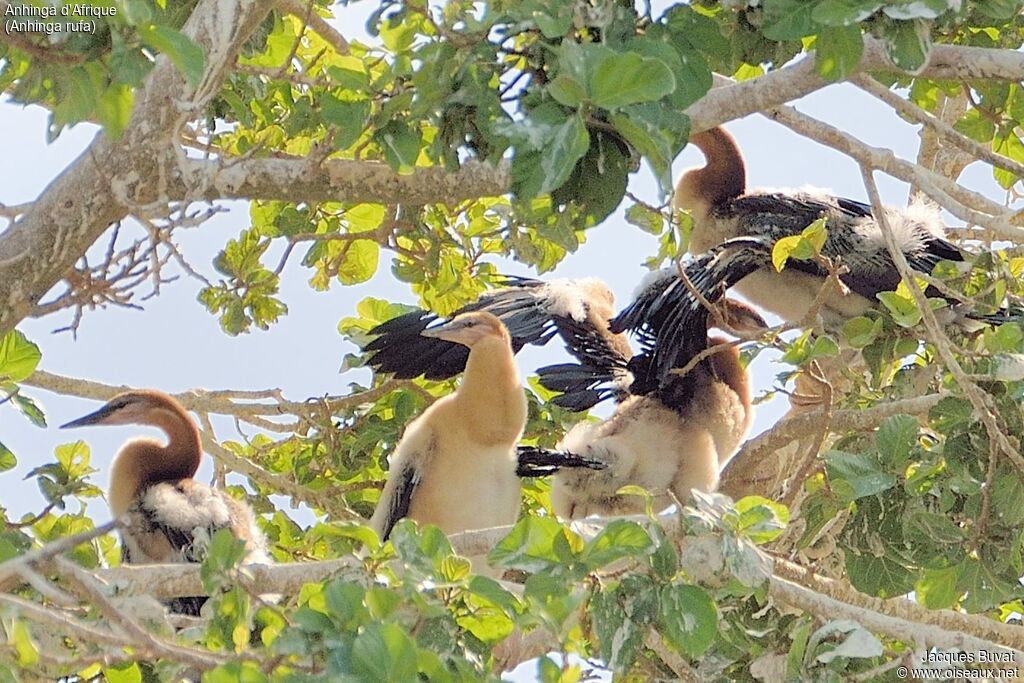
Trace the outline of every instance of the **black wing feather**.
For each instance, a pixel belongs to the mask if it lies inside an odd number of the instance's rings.
[[[668,405],[685,405],[694,390],[692,372],[680,377],[671,370],[683,367],[707,347],[707,336],[709,311],[674,270],[668,269],[639,294],[633,302],[612,321],[611,331],[630,331],[640,339],[645,349],[628,363],[634,379],[630,392],[637,395],[655,394]],[[693,258],[684,268],[684,273],[695,291],[711,304],[717,303],[727,290],[748,275],[771,263],[771,247],[767,239],[737,238],[723,243],[711,251]]]
[[[834,260],[841,259],[851,270],[840,278],[850,290],[872,301],[879,292],[893,290],[899,285],[900,277],[882,240],[870,205],[846,198],[834,197],[827,199],[803,193],[766,193],[748,195],[734,199],[718,209],[721,215],[736,217],[740,234],[756,237],[765,237],[774,242],[781,238],[798,234],[814,221],[823,216],[827,218],[828,237],[822,249],[822,254]],[[914,228],[920,247],[904,251],[909,265],[915,271],[929,274],[941,260],[964,261],[964,255],[954,244],[935,234],[924,224]],[[828,275],[819,265],[811,261],[790,260],[786,268],[824,278]],[[929,290],[929,296],[939,296],[940,292]],[[875,237],[868,237],[865,233],[875,232]]]
[[[606,463],[578,455],[570,452],[547,449],[535,446],[517,446],[518,459],[517,470],[517,477],[538,477],[552,475],[565,468],[585,468],[597,470],[601,470],[607,467]]]
[[[456,311],[454,315],[472,311],[487,311],[499,317],[509,331],[514,353],[527,344],[544,345],[556,334],[562,338],[569,351],[580,363],[551,366],[540,371],[542,385],[564,393],[554,401],[558,404],[576,410],[584,410],[604,399],[621,393],[625,384],[627,356],[609,339],[605,321],[595,321],[592,303],[583,293],[575,303],[583,313],[582,319],[575,319],[575,312],[559,310],[569,293],[564,290],[557,292],[547,289],[571,286],[518,277],[505,277],[503,288],[486,293],[477,300]],[[427,311],[413,311],[381,324],[370,333],[378,336],[364,348],[373,353],[368,363],[379,372],[391,373],[400,378],[410,378],[422,375],[430,379],[442,379],[454,376],[464,370],[469,349],[453,342],[421,336],[422,331],[439,319]]]
[[[393,496],[390,501],[391,505],[387,516],[384,521],[381,532],[381,541],[387,540],[395,524],[408,515],[412,499],[419,482],[418,472],[412,466],[407,466],[400,474]]]

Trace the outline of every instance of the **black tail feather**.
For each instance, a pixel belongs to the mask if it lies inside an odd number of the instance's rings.
[[[565,468],[584,468],[600,470],[607,468],[605,463],[565,451],[560,451],[533,446],[517,446],[518,456],[517,477],[538,477],[552,475]]]

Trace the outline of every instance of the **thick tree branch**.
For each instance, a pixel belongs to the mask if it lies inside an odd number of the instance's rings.
[[[761,77],[714,89],[687,110],[693,131],[698,132],[747,115],[771,109],[814,92],[835,83],[824,79],[817,73],[813,53],[789,65],[768,73]],[[1003,50],[947,45],[933,45],[928,64],[919,74],[927,78],[969,81],[989,79],[1016,82],[1024,79],[1024,53],[1014,50]],[[905,73],[891,63],[880,41],[866,36],[862,59],[854,73],[873,72]]]
[[[438,203],[453,205],[465,200],[488,196],[498,196],[507,192],[511,181],[507,162],[497,166],[474,160],[468,161],[455,173],[440,167],[420,168],[405,176],[396,172],[383,162],[331,159],[318,163],[302,158],[275,157],[243,160],[186,159],[181,162],[178,174],[168,180],[167,197],[174,200],[188,197],[213,201],[220,199],[273,199],[300,202],[340,201],[414,205]]]

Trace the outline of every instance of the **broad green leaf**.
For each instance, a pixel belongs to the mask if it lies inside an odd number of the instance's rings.
[[[126,84],[113,83],[109,86],[99,98],[97,102],[96,113],[99,123],[104,126],[106,135],[115,140],[119,138],[127,125],[132,113],[134,101],[134,91]]]
[[[912,21],[895,21],[885,27],[883,35],[883,44],[887,53],[897,67],[913,73],[924,67],[927,61],[931,48],[930,26],[927,22],[920,20]]]
[[[108,667],[103,669],[103,674],[104,678],[107,683],[141,683],[143,679],[141,671],[137,663],[129,662],[129,663]]]
[[[904,595],[914,588],[914,575],[898,562],[884,555],[880,556],[868,553],[857,554],[847,549],[845,555],[847,576],[857,590],[873,596],[888,598]]]
[[[412,173],[420,153],[421,141],[421,134],[418,128],[412,127],[404,122],[392,121],[375,132],[374,138],[382,148],[386,162],[396,171],[403,174]]]
[[[914,300],[908,296],[901,295],[896,292],[880,292],[875,295],[889,312],[894,321],[903,328],[910,328],[915,326],[920,322],[922,315]]]
[[[962,569],[961,565],[957,564],[948,567],[935,569],[925,568],[914,586],[915,597],[920,604],[931,610],[952,608],[960,596],[957,586]]]
[[[415,642],[396,624],[369,623],[355,639],[352,649],[352,671],[367,681],[412,681],[417,679],[417,660]]]
[[[812,14],[819,0],[764,0],[764,24],[761,30],[765,36],[777,41],[798,39],[813,33]]]
[[[556,548],[556,539],[565,533],[561,525],[553,518],[528,515],[520,519],[506,537],[499,541],[488,557],[488,563],[500,566],[534,572],[543,570],[562,561],[562,557]]]
[[[369,280],[376,273],[379,261],[380,247],[376,241],[365,239],[358,239],[348,244],[344,259],[338,268],[338,280],[345,285],[357,284]]]
[[[672,92],[675,87],[675,79],[669,67],[662,61],[654,58],[644,57],[634,52],[609,55],[597,65],[592,74],[589,85],[591,99],[596,106],[608,109],[616,109],[631,104],[657,100]]]
[[[658,626],[667,644],[675,650],[692,659],[700,658],[713,642],[718,632],[718,615],[715,603],[705,590],[697,586],[672,584],[663,587],[660,592],[660,602],[658,618]]]
[[[38,663],[39,659],[39,653],[38,648],[33,640],[27,624],[21,619],[15,619],[11,625],[8,632],[10,641],[14,648],[18,664],[23,667],[31,667]]]
[[[848,453],[840,451],[832,451],[825,455],[827,473],[834,489],[840,497],[849,501],[883,492],[895,486],[896,480],[894,476],[881,468],[877,458],[867,453]],[[838,483],[844,484],[840,495]]]
[[[40,427],[45,428],[47,423],[45,414],[38,404],[31,398],[19,392],[11,396],[10,403],[17,409],[34,425]]]
[[[644,556],[654,549],[654,543],[644,528],[635,522],[623,520],[615,520],[610,523],[592,540],[588,543],[578,558],[592,569],[597,569],[623,558]]]
[[[850,74],[860,61],[863,51],[863,39],[860,27],[855,25],[845,27],[825,28],[819,33],[816,43],[816,66],[819,74],[827,80],[838,81]]]
[[[19,330],[12,330],[0,338],[0,381],[20,382],[28,378],[35,370],[41,358],[41,352],[38,346],[30,341]]]
[[[822,0],[812,11],[812,21],[825,26],[836,27],[850,26],[860,23],[875,13],[884,3],[871,0]]]
[[[739,515],[737,530],[756,544],[767,543],[779,536],[786,527],[789,521],[789,511],[785,506],[760,496],[747,496],[736,502],[735,508]]]
[[[664,218],[660,213],[652,210],[640,204],[634,204],[626,210],[625,215],[627,222],[640,228],[645,232],[656,235],[661,234],[664,224]]]
[[[879,334],[882,330],[883,324],[880,318],[873,319],[863,316],[859,316],[846,321],[843,326],[843,336],[847,344],[853,348],[860,349],[866,347],[876,340]]]
[[[555,77],[547,87],[548,91],[557,102],[571,108],[577,108],[587,97],[587,91],[583,84],[567,73],[562,73]]]
[[[321,101],[321,105],[324,121],[335,126],[336,130],[333,142],[334,148],[341,150],[346,149],[355,143],[363,134],[372,109],[371,101],[365,99],[353,100],[344,100],[330,94],[325,94]],[[415,149],[418,155],[418,141]],[[414,155],[412,160],[413,164],[416,158]]]
[[[1019,351],[1024,337],[1020,325],[1013,323],[1005,323],[994,329],[985,329],[983,333],[983,339],[985,347],[989,352],[995,354],[999,353]]]
[[[918,441],[919,424],[915,418],[909,415],[896,415],[888,418],[879,426],[876,435],[876,443],[884,463],[891,466],[900,467],[908,461],[914,448]]]

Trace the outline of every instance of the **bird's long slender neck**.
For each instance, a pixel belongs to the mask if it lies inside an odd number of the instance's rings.
[[[115,516],[124,515],[141,489],[149,485],[164,481],[174,481],[193,477],[201,462],[202,448],[199,433],[187,412],[174,404],[151,411],[147,416],[145,423],[163,430],[168,439],[166,446],[149,439],[134,440],[124,446],[114,460],[111,471],[110,504]]]
[[[690,141],[702,151],[706,159],[706,166],[688,171],[683,175],[678,186],[676,203],[679,208],[692,209],[699,203],[713,205],[742,195],[746,190],[745,175],[745,164],[737,144],[731,135],[719,127],[691,135]]]
[[[708,358],[714,375],[736,392],[745,408],[749,408],[751,401],[751,389],[748,374],[741,365],[739,350],[733,345],[718,350]],[[718,337],[709,337],[708,342],[709,347],[726,343],[725,339]]]
[[[485,440],[516,440],[523,429],[525,418],[525,397],[518,375],[511,346],[508,338],[495,336],[483,339],[473,345],[470,352],[462,382],[457,392],[457,400],[468,419],[467,425]]]

